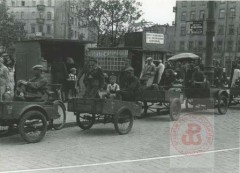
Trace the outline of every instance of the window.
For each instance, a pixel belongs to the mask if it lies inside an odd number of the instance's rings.
[[[74,38],[77,38],[77,32],[75,30]]]
[[[233,18],[237,17],[236,16],[236,9],[234,8],[230,8],[230,16],[228,17]]]
[[[21,12],[21,19],[24,19],[24,12]]]
[[[16,12],[16,18],[20,19],[19,18],[19,12]]]
[[[47,34],[51,34],[51,25],[47,25]]]
[[[35,33],[36,32],[36,28],[35,24],[31,24],[31,33]]]
[[[48,0],[48,6],[52,6],[52,0]]]
[[[13,1],[11,2],[12,6],[15,6],[15,4],[16,6],[15,1]]]
[[[204,20],[205,12],[204,10],[201,10],[199,14],[199,18],[200,20]]]
[[[180,45],[179,49],[182,50],[186,49],[185,48],[185,42],[184,41],[180,41]]]
[[[32,12],[32,18],[35,19],[36,17],[36,12]]]
[[[182,1],[182,7],[186,7],[187,6],[187,2],[186,1]]]
[[[218,42],[217,40],[217,48],[216,46],[217,51],[221,51],[222,49],[222,47],[223,41],[219,40]]]
[[[186,35],[186,26],[181,26],[181,31],[180,35],[182,36]]]
[[[191,11],[190,16],[190,20],[195,20],[196,16],[196,15],[195,11]]]
[[[229,25],[229,35],[233,35],[234,33],[234,25]]]
[[[32,6],[36,6],[36,1],[34,0],[32,2]]]
[[[229,51],[229,52],[233,50],[233,41],[228,41],[227,44],[227,51]]]
[[[194,42],[193,41],[189,41],[189,45],[188,46],[189,50],[193,50],[194,48]]]
[[[201,1],[200,4],[201,6],[205,6],[206,5],[206,1]]]
[[[219,25],[218,28],[218,35],[223,35],[224,33],[224,25]]]
[[[43,16],[43,12],[39,12],[39,18],[45,18]]]
[[[219,18],[222,19],[225,17],[225,10],[224,9],[220,9],[219,12]]]
[[[191,1],[191,6],[196,6],[196,2],[195,1]]]
[[[222,1],[219,3],[224,4],[225,4],[225,1]]]
[[[52,16],[51,12],[48,12],[47,15],[47,20],[51,20],[52,19],[51,15]]]
[[[43,25],[39,25],[38,27],[38,31],[41,32],[43,32]]]
[[[25,1],[21,1],[21,6],[25,6]]]
[[[181,21],[186,21],[186,12],[182,12]]]

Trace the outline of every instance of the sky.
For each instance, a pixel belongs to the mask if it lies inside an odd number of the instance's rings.
[[[143,17],[146,21],[150,21],[159,24],[164,24],[168,23],[168,24],[172,25],[172,21],[176,20],[175,19],[175,14],[173,11],[173,7],[176,6],[176,0],[137,0],[137,1],[142,3],[142,10],[144,13]]]

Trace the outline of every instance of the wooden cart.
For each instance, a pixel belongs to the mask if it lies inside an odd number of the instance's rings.
[[[117,100],[105,99],[89,99],[77,98],[73,98],[69,100],[68,105],[68,111],[73,112],[76,116],[76,121],[78,125],[81,129],[86,130],[91,128],[95,122],[106,123],[113,123],[116,131],[121,135],[129,133],[131,131],[133,124],[134,116],[140,114],[141,110],[141,105],[140,105],[136,103]]]
[[[162,109],[165,109],[169,111],[171,120],[174,121],[178,120],[179,116],[180,116],[181,110],[182,99],[183,97],[180,89],[178,88],[171,88],[168,90],[142,90],[140,96],[140,97],[138,100],[143,102],[143,110],[144,116],[146,116],[148,112],[148,111],[160,113],[161,108]],[[157,103],[159,103],[163,106],[156,106]]]

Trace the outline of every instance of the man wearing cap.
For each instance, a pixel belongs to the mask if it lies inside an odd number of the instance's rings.
[[[16,89],[19,95],[16,96],[18,96],[23,100],[25,100],[27,98],[33,98],[33,100],[38,99],[42,99],[42,98],[45,93],[45,92],[47,85],[48,81],[47,80],[44,76],[43,74],[43,70],[44,70],[42,65],[36,65],[32,67],[34,73],[34,77],[28,81],[20,80],[17,85],[17,89]]]
[[[4,101],[2,99],[2,95],[5,93],[6,89],[6,88],[9,84],[9,71],[7,67],[3,64],[4,62],[4,60],[1,56],[0,59],[0,101]]]
[[[120,92],[123,100],[128,101],[136,101],[137,95],[138,97],[140,87],[140,83],[137,77],[135,76],[134,75],[134,69],[131,67],[127,67],[129,68],[125,69],[126,75],[126,79]]]
[[[140,80],[144,82],[144,85],[145,83],[147,87],[152,85],[154,78],[156,70],[156,67],[152,61],[152,58],[150,57],[148,57],[146,61],[147,61],[147,62],[144,67],[140,76]]]
[[[102,89],[104,86],[105,81],[104,79],[104,75],[102,70],[97,64],[97,60],[95,58],[91,57],[90,56],[88,66],[89,66],[88,70],[85,71],[85,75],[84,82],[86,86],[86,88],[85,92],[83,96],[85,98],[94,98],[98,97],[98,91]],[[79,75],[78,78],[79,79],[80,79]]]

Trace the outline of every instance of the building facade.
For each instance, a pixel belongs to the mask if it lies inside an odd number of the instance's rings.
[[[177,1],[176,5],[173,9],[175,13],[175,49],[177,53],[186,52],[192,52],[199,55],[205,59],[206,57],[205,53],[206,49],[206,21],[208,14],[208,1]],[[235,60],[240,60],[240,19],[240,1],[215,1],[215,30],[214,43],[213,58],[214,62],[220,62],[223,67],[226,67],[227,72],[229,75],[232,64]]]
[[[24,28],[27,32],[27,36],[29,39],[42,38],[47,38],[66,39],[88,41],[96,41],[93,31],[97,31],[92,28],[85,26],[81,25],[81,20],[77,17],[78,10],[78,6],[81,5],[81,1],[73,0],[7,0],[6,3],[8,7],[11,14],[15,16],[15,20],[16,19],[26,24]]]

